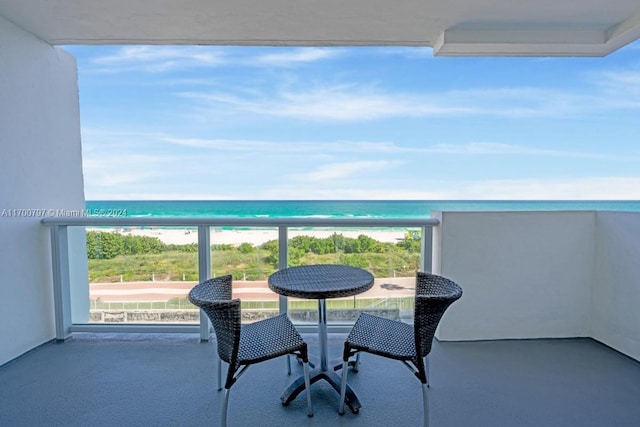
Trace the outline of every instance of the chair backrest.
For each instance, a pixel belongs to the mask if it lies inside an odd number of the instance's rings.
[[[207,301],[228,300],[232,299],[232,275],[225,275],[203,281],[195,286],[189,293],[189,298],[195,298],[200,301]]]
[[[433,338],[438,325],[444,313],[452,303],[462,296],[462,290],[460,286],[454,282],[444,277],[422,272],[416,272],[416,291],[414,313],[414,329],[416,350],[419,358],[427,356],[431,350]]]
[[[241,328],[241,308],[239,299],[232,299],[232,275],[226,275],[204,281],[195,286],[189,293],[188,297],[191,303],[202,309],[211,321],[216,335],[218,355],[225,363],[234,364],[237,358]]]

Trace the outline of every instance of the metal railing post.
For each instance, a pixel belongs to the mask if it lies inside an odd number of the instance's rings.
[[[210,227],[205,225],[198,225],[198,259],[199,281],[202,282],[209,279],[211,276],[211,255],[210,232]],[[210,337],[210,322],[208,318],[202,310],[200,310],[200,341],[208,341]]]
[[[70,281],[69,262],[68,230],[66,225],[56,225],[51,227],[52,272],[54,296],[55,324],[56,340],[62,341],[68,338],[71,334],[70,327],[72,322],[71,317]]]
[[[432,252],[433,230],[432,226],[423,226],[421,229],[421,257],[420,261],[421,271],[429,273],[432,271]]]
[[[278,268],[283,269],[288,267],[288,226],[278,226],[278,249],[279,247],[278,256]],[[288,312],[288,300],[286,296],[280,295],[279,298],[279,312],[280,314]]]

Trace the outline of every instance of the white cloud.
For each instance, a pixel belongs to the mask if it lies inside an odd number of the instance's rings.
[[[267,199],[306,199],[310,193],[317,199],[372,200],[523,200],[640,200],[640,177],[592,177],[581,179],[540,179],[492,180],[468,182],[460,181],[444,181],[430,180],[421,182],[420,186],[406,184],[401,186],[397,181],[388,185],[381,181],[372,182],[365,187],[361,184],[353,186],[346,185],[331,187],[322,184],[287,186],[270,188],[257,197]]]
[[[125,46],[120,48],[113,54],[95,57],[91,62],[94,66],[98,66],[100,71],[119,72],[137,71],[155,73],[184,69],[192,67],[213,66],[219,65],[225,62],[225,52],[219,48],[215,48],[199,46]]]
[[[134,184],[139,184],[147,182],[151,179],[163,175],[168,170],[166,166],[172,162],[170,158],[159,155],[145,155],[129,153],[124,154],[106,154],[98,152],[93,154],[85,154],[83,160],[83,168],[85,179],[85,189],[109,187],[121,188]]]
[[[550,149],[519,145],[502,143],[476,142],[472,143],[452,144],[436,144],[424,149],[428,152],[446,154],[475,155],[509,155],[532,156],[555,157],[580,158],[606,160],[611,161],[634,162],[640,161],[640,155],[626,153],[622,155],[607,153]]]
[[[575,178],[569,179],[529,179],[507,180],[492,180],[462,185],[456,190],[449,193],[453,199],[479,200],[501,199],[528,200],[635,200],[640,199],[640,177],[590,177],[579,179]]]
[[[106,55],[94,57],[91,61],[94,69],[103,72],[121,73],[134,71],[152,73],[159,73],[198,67],[215,67],[237,65],[248,67],[291,67],[303,64],[307,64],[339,57],[342,53],[341,49],[314,48],[310,47],[283,49],[272,51],[268,50],[264,54],[265,48],[260,49],[254,54],[247,55],[243,49],[213,46],[124,46],[119,48],[114,52]]]
[[[115,64],[134,61],[143,62],[148,62],[181,59],[206,63],[213,63],[219,61],[219,54],[215,53],[208,48],[188,46],[173,47],[161,46],[126,46],[121,48],[114,54],[95,58],[93,62],[101,64]]]
[[[186,92],[178,95],[200,101],[208,108],[220,111],[216,106],[224,106],[230,114],[248,113],[315,121],[367,121],[397,117],[454,117],[483,116],[517,118],[556,117],[575,116],[619,109],[640,109],[640,72],[626,70],[594,72],[591,76],[592,90],[573,91],[568,89],[527,87],[493,87],[435,92],[410,93],[385,90],[370,84],[335,84],[335,76],[325,77],[310,84],[309,80],[297,81],[297,88],[290,81],[284,89],[276,87],[284,80],[289,80],[292,76],[282,76],[270,83],[275,89],[270,89],[261,83],[263,90],[227,92]],[[246,67],[290,67],[344,56],[344,48],[289,48],[255,49],[249,54],[244,51],[225,47],[191,46],[124,46],[111,54],[94,58],[91,63],[103,71],[113,72],[136,71],[155,73],[202,67],[217,67],[229,65],[240,65]],[[380,55],[424,53],[429,49],[380,48],[372,51]],[[189,80],[174,79],[171,84],[189,84]],[[212,84],[204,79],[204,87]]]
[[[124,185],[110,185],[107,181],[97,182],[93,181],[85,189],[87,200],[236,200],[242,199],[269,200],[331,199],[339,200],[544,200],[640,200],[640,177],[621,177],[553,178],[500,179],[475,181],[424,179],[410,182],[399,179],[387,180],[384,173],[369,178],[357,179],[361,174],[382,169],[385,165],[357,165],[321,168],[309,174],[312,179],[301,177],[281,177],[269,183],[238,175],[232,180],[221,177],[214,179],[201,172],[188,184],[176,178],[173,186],[144,175],[116,175],[116,181],[121,176],[132,182]],[[148,180],[140,184],[139,179]]]
[[[441,93],[414,93],[390,92],[369,86],[347,85],[333,85],[299,90],[290,89],[277,91],[273,93],[256,93],[237,95],[217,92],[203,93],[182,93],[181,96],[202,101],[212,112],[223,110],[235,114],[249,113],[266,116],[277,116],[301,120],[337,122],[356,121],[367,121],[398,117],[461,117],[484,116],[517,118],[564,117],[595,113],[606,110],[624,108],[640,108],[640,103],[628,95],[612,98],[610,93],[588,95],[556,90],[528,88],[459,90]]]
[[[342,49],[334,48],[317,48],[309,47],[307,48],[294,48],[280,51],[273,53],[269,53],[258,55],[252,63],[256,65],[263,65],[284,67],[288,67],[301,64],[315,62],[323,60],[335,58],[342,55]]]
[[[433,53],[433,49],[430,47],[424,46],[422,47],[384,47],[372,48],[375,55],[399,56],[408,58],[413,59],[417,58],[422,59],[434,59]],[[364,52],[367,53],[368,49]]]
[[[561,157],[581,159],[593,159],[605,161],[634,162],[640,161],[640,151],[617,154],[610,152],[598,152],[582,150],[564,150],[504,143],[484,142],[458,143],[445,143],[425,144],[421,146],[404,146],[394,142],[382,141],[295,141],[282,142],[263,140],[221,139],[184,138],[165,136],[154,136],[160,141],[182,146],[232,152],[236,151],[256,153],[264,152],[265,154],[284,153],[292,155],[314,153],[336,154],[343,153],[365,153],[373,156],[381,154],[389,155],[394,154],[427,154],[483,156],[503,155],[551,157]]]
[[[214,139],[192,138],[179,138],[166,136],[159,138],[161,141],[177,145],[195,148],[199,148],[215,150],[232,151],[242,151],[247,152],[264,151],[277,148],[278,144],[267,141],[248,140]]]
[[[379,171],[388,167],[391,162],[385,161],[355,161],[353,162],[345,162],[324,164],[312,171],[302,174],[291,176],[294,178],[306,181],[324,181],[348,177],[370,171]]]
[[[467,106],[450,106],[431,101],[426,97],[402,94],[393,94],[373,89],[350,86],[329,86],[310,90],[296,91],[290,90],[278,92],[274,94],[252,94],[245,97],[216,92],[204,93],[184,92],[181,96],[204,102],[211,110],[217,112],[223,109],[228,113],[240,114],[248,112],[253,114],[284,117],[302,120],[323,121],[365,121],[397,117],[420,117],[466,115],[477,113]]]
[[[447,199],[446,194],[436,190],[432,191],[423,189],[381,188],[356,188],[349,187],[331,188],[312,186],[297,186],[285,186],[270,188],[255,194],[251,198],[257,200],[303,200],[311,198],[317,200],[443,200]]]
[[[609,71],[601,73],[601,76],[604,82],[612,84],[613,83],[620,85],[623,88],[629,88],[629,86],[633,87],[634,89],[640,87],[640,72],[636,71]]]
[[[233,194],[209,192],[191,192],[187,191],[171,192],[167,192],[160,189],[150,189],[146,191],[136,191],[130,192],[119,189],[105,189],[93,190],[86,195],[87,200],[235,200],[242,199]]]
[[[606,71],[595,74],[592,79],[596,80],[596,84],[607,98],[603,100],[603,104],[611,108],[622,109],[633,109],[640,108],[640,72],[636,71],[620,70],[614,71]]]
[[[256,153],[260,152],[271,153],[305,154],[310,153],[365,153],[369,154],[382,153],[391,153],[430,152],[433,150],[420,148],[404,147],[392,142],[382,141],[378,142],[372,141],[290,141],[286,142],[263,140],[221,139],[191,138],[184,138],[169,136],[158,136],[157,140],[181,146],[224,151],[239,151]]]
[[[85,181],[88,195],[111,191],[105,187],[127,187],[131,190],[153,188],[167,182],[184,187],[187,192],[206,192],[206,187],[219,188],[218,182],[227,180],[234,181],[225,188],[235,187],[228,197],[216,193],[216,197],[235,198],[234,194],[243,194],[246,199],[254,189],[260,188],[254,197],[262,198],[262,193],[282,181],[295,182],[300,185],[322,183],[327,186],[314,190],[313,195],[322,190],[343,191],[361,178],[369,181],[358,185],[370,185],[382,193],[389,182],[382,185],[373,181],[383,177],[392,178],[404,174],[407,168],[398,168],[405,163],[416,170],[412,182],[397,181],[389,191],[395,195],[403,188],[408,193],[419,186],[417,193],[439,194],[443,198],[482,198],[499,198],[507,196],[486,185],[476,192],[466,183],[457,181],[443,182],[431,188],[438,190],[423,191],[423,182],[429,182],[429,173],[436,173],[438,162],[467,157],[489,158],[504,155],[512,156],[512,161],[542,162],[547,158],[590,159],[608,162],[610,171],[614,163],[640,162],[640,153],[622,153],[561,150],[511,144],[483,142],[456,144],[435,144],[411,147],[385,141],[296,141],[282,142],[263,140],[182,138],[164,134],[136,132],[104,132],[94,129],[86,132],[84,155]],[[533,198],[541,197],[542,190],[527,188],[520,181],[517,191],[509,191],[516,198],[523,194],[534,194]],[[430,162],[429,172],[411,163],[415,161]],[[509,184],[513,181],[496,181],[496,188],[510,189]],[[465,191],[445,190],[452,183]],[[575,198],[571,191],[566,191],[566,198]],[[475,173],[471,170],[462,173],[466,175]],[[564,188],[551,183],[550,187]],[[161,193],[169,190],[154,189]]]
[[[292,78],[299,86],[293,87],[290,81],[285,88],[278,88],[282,81],[291,79],[290,75],[280,76],[269,84],[276,89],[270,89],[261,82],[262,91],[232,92],[194,92],[180,94],[202,102],[209,108],[222,105],[231,109],[230,113],[241,114],[245,112],[261,115],[320,121],[366,121],[397,117],[456,117],[481,116],[523,118],[575,116],[619,109],[640,109],[640,73],[634,70],[609,70],[591,74],[590,83],[595,86],[577,91],[569,89],[528,87],[480,87],[440,92],[400,92],[382,89],[370,84],[335,83],[338,77],[334,75],[317,78],[311,82],[306,78],[302,81]],[[115,72],[136,71],[155,73],[199,67],[217,67],[225,65],[238,65],[249,68],[260,67],[291,67],[345,56],[343,48],[262,48],[258,49],[200,46],[125,46],[108,55],[96,57],[91,62],[103,71]],[[370,50],[355,50],[348,55],[369,54],[373,51],[377,55],[422,55],[431,50],[419,48],[378,48]],[[173,79],[170,84],[189,84],[189,80]],[[204,86],[212,85],[203,78]]]
[[[304,92],[286,92],[280,93],[280,102],[272,104],[269,114],[302,119],[308,118],[317,119],[327,119],[341,121],[381,119],[391,117],[421,117],[470,113],[468,107],[446,106],[431,102],[427,99],[404,94],[391,94],[365,88],[348,87],[347,86],[323,88]]]
[[[120,131],[83,128],[83,152],[87,198],[92,199],[461,199],[639,199],[640,179],[633,177],[549,178],[544,171],[622,175],[640,161],[640,150],[617,129],[607,134],[609,118],[640,108],[640,73],[631,67],[589,73],[590,80],[570,82],[564,85],[535,87],[520,86],[518,75],[503,79],[504,87],[476,87],[460,90],[446,90],[444,86],[387,80],[382,74],[361,73],[368,55],[425,55],[429,49],[370,48],[353,53],[344,49],[296,48],[252,48],[139,46],[118,48],[92,62],[94,69],[155,73],[168,72],[161,77],[144,75],[141,85],[154,85],[154,103],[133,103],[109,104],[111,93],[105,93],[86,114],[102,114],[84,122]],[[395,122],[378,123],[390,127],[377,134],[378,126],[358,123],[392,118],[418,118],[430,123],[451,118],[460,120],[437,124],[451,128],[439,141],[422,125],[412,138],[410,130],[397,128],[400,140],[374,141],[380,135],[391,135]],[[525,143],[531,139],[506,118],[549,118],[549,129],[540,129],[540,142]],[[479,140],[469,141],[469,121],[490,129],[491,125],[512,129],[511,138]],[[571,137],[570,126],[601,130],[601,147]],[[342,60],[329,74],[306,66],[303,74],[292,68],[334,59]],[[330,140],[342,128],[364,140]],[[515,174],[522,179],[471,180],[470,176],[501,178]],[[192,92],[175,94],[177,85],[193,85]],[[103,114],[109,109],[132,108],[123,115]],[[213,67],[239,66],[228,73],[213,71]],[[602,127],[589,121],[592,116],[602,117]],[[465,168],[442,170],[459,161]],[[578,170],[579,165],[598,166],[594,169]],[[324,132],[325,123],[339,125]],[[141,81],[123,74],[129,82]],[[306,120],[317,122],[305,129]],[[560,120],[566,117],[578,119],[574,122]],[[199,66],[203,72],[187,72]],[[509,171],[501,174],[501,162]],[[579,159],[602,160],[599,164]],[[488,172],[488,162],[497,169]],[[485,82],[492,79],[468,79]],[[399,56],[386,61],[400,61]]]

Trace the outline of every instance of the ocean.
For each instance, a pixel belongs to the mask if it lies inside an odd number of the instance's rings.
[[[431,217],[431,210],[477,211],[529,211],[574,210],[640,211],[640,201],[459,201],[417,200],[405,201],[365,200],[345,201],[315,200],[284,201],[159,201],[86,201],[86,208],[91,211],[103,210],[108,211],[118,210],[128,217],[212,217],[269,218],[419,218]]]

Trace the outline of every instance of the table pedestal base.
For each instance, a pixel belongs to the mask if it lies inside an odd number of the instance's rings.
[[[310,374],[310,383],[312,384],[322,379],[327,381],[336,391],[339,396],[341,385],[341,376],[330,370],[323,370],[319,368],[311,371]],[[305,389],[304,377],[301,376],[290,384],[281,397],[283,405],[287,405],[298,396],[297,395]],[[357,397],[349,385],[347,385],[345,401],[346,404],[353,413],[357,413],[361,407],[361,405]]]

